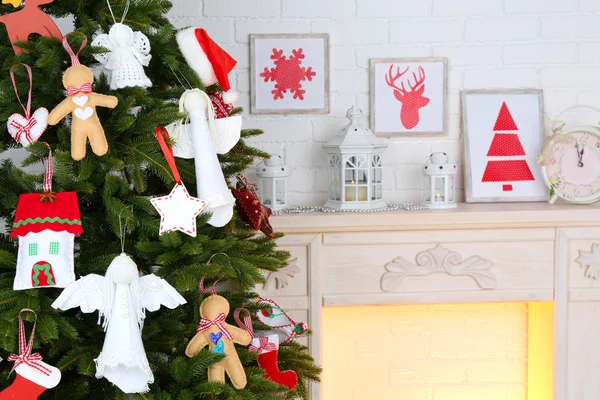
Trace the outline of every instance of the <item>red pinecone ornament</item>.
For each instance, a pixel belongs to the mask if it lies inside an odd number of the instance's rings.
[[[231,190],[236,200],[236,206],[238,213],[243,221],[249,225],[251,229],[256,231],[261,230],[269,239],[274,239],[274,232],[268,218],[272,215],[272,210],[261,203],[256,194],[256,185],[252,184],[248,184],[246,179],[241,176],[237,176],[238,182],[235,188]]]

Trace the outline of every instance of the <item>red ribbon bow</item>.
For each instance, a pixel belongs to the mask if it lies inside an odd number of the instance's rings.
[[[8,361],[15,362],[13,367],[11,373],[21,364],[25,364],[41,372],[47,376],[49,376],[52,371],[40,363],[42,356],[38,353],[31,354],[33,345],[36,322],[34,323],[28,343],[26,341],[23,321],[20,314],[24,311],[36,313],[32,310],[28,309],[22,309],[18,316],[19,322],[19,355],[12,354],[8,357]]]
[[[225,327],[224,322],[226,318],[225,313],[221,313],[212,321],[205,318],[201,318],[199,325],[196,330],[198,332],[203,332],[209,329],[213,325],[217,327],[223,334],[228,340],[233,340],[233,337],[229,331]]]
[[[31,132],[31,128],[32,128],[36,125],[37,121],[35,119],[31,118],[32,119],[29,119],[25,125],[24,125],[20,123],[15,120],[12,121],[11,125],[19,130],[16,132],[15,140],[20,143],[21,137],[24,134],[29,142],[32,142]]]
[[[252,343],[247,348],[251,351],[259,353],[265,353],[277,350],[277,345],[271,342],[270,343],[268,336],[262,336],[258,338],[259,340],[259,347],[254,346]]]
[[[68,86],[67,91],[68,96],[74,96],[80,93],[91,93],[92,91],[92,87],[90,83],[86,83],[82,85],[82,86],[78,88],[73,86]]]

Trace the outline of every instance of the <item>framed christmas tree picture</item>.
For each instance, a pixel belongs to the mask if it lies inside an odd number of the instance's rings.
[[[537,158],[544,144],[543,103],[542,90],[534,89],[518,90],[471,90],[462,92],[462,118],[464,138],[465,170],[465,196],[467,202],[504,202],[543,201],[548,199],[549,193],[544,181],[541,168],[537,162]]]

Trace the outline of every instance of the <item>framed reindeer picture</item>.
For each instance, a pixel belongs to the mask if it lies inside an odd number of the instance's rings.
[[[386,59],[370,59],[370,118],[372,131],[378,136],[399,137],[422,136],[441,136],[446,134],[447,84],[447,58],[386,58]]]

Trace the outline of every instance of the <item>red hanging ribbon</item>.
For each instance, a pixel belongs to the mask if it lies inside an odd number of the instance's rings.
[[[250,334],[252,338],[256,338],[253,329],[251,315],[250,311],[245,308],[237,308],[234,312],[234,318],[240,328],[246,331]],[[246,311],[247,315],[243,317],[243,322],[240,318],[240,315],[242,311]]]
[[[261,353],[265,353],[277,350],[277,345],[269,341],[269,337],[267,336],[263,336],[259,337],[259,346],[257,347],[255,346],[251,343],[248,347],[249,350],[254,352]]]
[[[22,107],[25,113],[25,118],[29,120],[31,112],[32,90],[32,71],[30,66],[26,64],[22,63],[12,65],[9,71],[17,99]],[[29,88],[28,95],[27,106],[24,106],[21,100],[19,95],[15,77],[14,70],[16,66],[24,66],[27,72],[29,79]]]
[[[226,328],[224,324],[226,317],[225,313],[220,313],[215,320],[210,320],[205,318],[201,318],[199,325],[196,330],[198,332],[203,332],[207,330],[212,326],[216,326],[223,334],[228,340],[233,340],[233,336]]]
[[[79,54],[87,44],[87,36],[81,32],[75,31],[64,35],[62,42],[63,46],[69,55],[71,59],[71,64],[74,66],[81,64],[78,57]],[[80,34],[84,36],[84,38],[79,49],[77,53],[74,52],[68,42],[67,37],[72,34]]]
[[[52,151],[50,146],[47,142],[43,142],[49,150],[48,158],[48,162],[46,166],[44,156],[41,157],[41,161],[44,166],[43,192],[48,193],[52,191],[53,164],[52,157]]]
[[[170,137],[169,136],[168,132],[164,126],[160,126],[156,128],[156,135],[162,151],[169,166],[173,174],[175,180],[177,184],[181,185],[182,184],[180,175],[176,166],[172,148],[168,146],[165,139]]]
[[[8,361],[15,362],[11,372],[15,370],[19,365],[24,364],[36,369],[49,377],[52,371],[40,363],[42,356],[38,353],[31,354],[34,340],[35,330],[37,319],[37,314],[32,309],[22,309],[18,315],[19,325],[19,355],[12,354],[8,357]],[[33,326],[28,343],[25,338],[25,334],[24,325],[21,314],[24,312],[32,312],[35,317]]]

